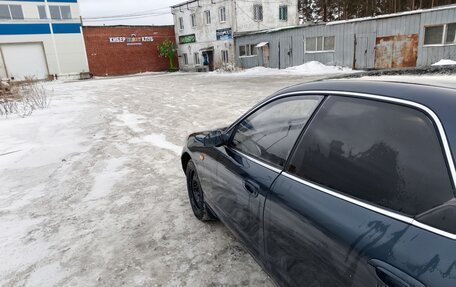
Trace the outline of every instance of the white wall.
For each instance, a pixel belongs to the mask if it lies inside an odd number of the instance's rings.
[[[88,72],[89,70],[83,37],[81,33],[54,34],[55,46],[51,34],[10,35],[1,35],[0,31],[0,45],[3,43],[26,43],[35,42],[42,43],[44,48],[47,63],[50,74],[71,75],[76,75],[82,72]],[[8,1],[1,1],[1,4],[6,4],[21,5],[25,20],[18,20],[0,21],[0,24],[43,24],[50,22],[46,19],[39,19],[39,15],[37,6],[46,4],[43,2],[30,2]],[[77,3],[63,3],[49,2],[50,6],[54,5],[63,6],[71,6],[72,20],[52,20],[52,23],[79,23],[79,8]],[[5,79],[6,75],[4,65],[0,60],[0,76]],[[60,67],[60,74],[57,61],[59,59]],[[57,57],[55,47],[57,47]]]
[[[232,28],[232,19],[233,13],[230,1],[217,2],[213,5],[211,0],[200,0],[198,7],[198,2],[192,3],[187,6],[173,9],[176,38],[176,42],[179,43],[179,37],[183,35],[188,35],[195,34],[197,43],[178,45],[179,65],[184,70],[195,68],[194,58],[193,54],[197,51],[200,55],[200,62],[202,67],[203,62],[201,49],[205,49],[210,47],[214,47],[214,65],[216,69],[222,66],[221,50],[228,50],[230,63],[233,64],[235,60],[234,47],[234,40],[216,40],[216,31],[219,29]],[[226,15],[226,22],[220,22],[219,17],[219,11],[221,7],[225,7]],[[207,26],[204,11],[210,11],[211,15],[211,24]],[[192,28],[191,19],[191,13],[196,15],[197,26]],[[183,57],[184,53],[188,54],[189,64],[184,66]],[[184,29],[180,30],[179,19],[181,16],[184,21]]]
[[[235,28],[237,32],[244,32],[278,28],[290,26],[294,26],[299,24],[298,5],[298,0],[257,0],[253,1],[236,1],[236,19]],[[263,21],[258,21],[254,20],[254,11],[253,6],[257,4],[262,4],[263,8]],[[286,5],[288,9],[288,21],[283,21],[279,19],[279,6]]]
[[[194,67],[193,53],[209,47],[214,47],[214,60],[215,68],[221,67],[221,50],[229,50],[229,64],[235,64],[235,53],[234,40],[220,41],[216,41],[216,33],[217,29],[232,28],[232,33],[241,32],[263,30],[270,28],[275,28],[298,25],[299,21],[298,12],[298,0],[272,0],[238,1],[233,0],[221,1],[202,0],[178,7],[173,9],[176,38],[176,42],[179,43],[179,37],[183,35],[188,35],[195,34],[197,43],[178,45],[178,50],[180,67],[184,70],[188,70]],[[263,4],[263,21],[254,21],[253,8],[254,4]],[[283,21],[279,20],[279,7],[282,5],[288,5],[288,21]],[[221,23],[219,20],[219,11],[221,7],[225,7],[226,11],[226,22]],[[211,13],[211,25],[206,25],[204,14],[208,9]],[[191,22],[191,14],[196,14],[197,27],[192,27]],[[188,53],[189,64],[184,66],[182,54]],[[184,21],[184,29],[180,30],[179,23],[180,16]]]
[[[16,1],[0,1],[0,4],[21,5],[23,11],[24,17],[27,22],[33,21],[33,23],[48,22],[48,20],[44,19],[40,19],[37,6],[45,5],[45,2],[38,2]],[[79,21],[80,14],[79,10],[78,3],[54,2],[48,2],[49,6],[70,6],[73,19]],[[23,22],[23,20],[16,20],[13,22]],[[52,21],[57,21],[56,19]],[[1,22],[4,23],[6,22]]]

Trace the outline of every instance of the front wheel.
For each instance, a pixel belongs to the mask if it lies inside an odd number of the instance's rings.
[[[188,193],[191,206],[194,214],[199,220],[204,221],[214,220],[215,218],[210,211],[207,206],[204,200],[204,194],[200,184],[197,172],[194,163],[190,160],[187,165],[186,171],[187,185]]]

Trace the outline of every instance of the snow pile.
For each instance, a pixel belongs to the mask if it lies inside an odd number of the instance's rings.
[[[433,64],[432,66],[437,66],[452,65],[456,65],[456,61],[448,59],[443,59],[439,61],[438,62]]]
[[[284,70],[288,72],[306,75],[316,75],[331,74],[347,73],[351,73],[355,72],[351,69],[346,67],[338,66],[328,66],[321,63],[317,61],[311,61],[299,66],[293,67]]]
[[[252,76],[279,75],[295,75],[312,76],[319,75],[336,74],[353,73],[358,72],[346,67],[338,66],[333,66],[325,65],[317,61],[311,61],[299,66],[290,67],[286,69],[277,69],[273,68],[257,67],[233,73],[214,72],[216,73],[214,74],[221,75]]]

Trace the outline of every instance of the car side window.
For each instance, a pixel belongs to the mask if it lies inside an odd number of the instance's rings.
[[[323,97],[319,96],[301,96],[299,97],[290,97],[277,100],[262,107],[240,122],[235,132],[232,142],[230,146],[248,155],[264,161],[277,167],[283,167],[296,140],[310,117],[321,101]]]
[[[388,208],[410,216],[415,216],[442,204],[453,197],[452,185],[440,141],[433,122],[422,112],[415,109],[395,104],[349,97],[335,97],[331,96],[324,103],[301,139],[286,171],[309,181],[322,185],[356,198]]]

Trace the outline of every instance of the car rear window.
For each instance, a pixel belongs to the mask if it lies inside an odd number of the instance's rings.
[[[411,216],[415,216],[433,208],[453,198],[453,191],[448,170],[440,142],[433,123],[424,113],[413,108],[379,101],[347,97],[329,97],[311,123],[300,141],[287,169],[291,173],[310,181],[330,188],[350,196]]]

